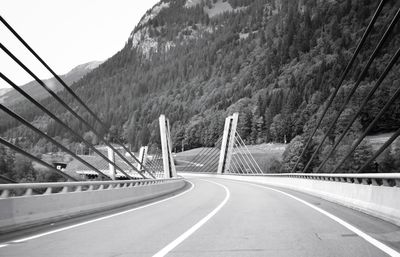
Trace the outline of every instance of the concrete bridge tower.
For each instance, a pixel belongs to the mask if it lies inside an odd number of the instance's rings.
[[[232,115],[227,117],[225,121],[225,123],[222,142],[221,147],[220,157],[218,167],[217,173],[220,174],[224,173],[230,169],[230,164],[232,157],[232,153],[234,145],[235,136],[238,120],[239,112],[238,114],[237,112]]]
[[[172,145],[170,133],[170,129],[169,120],[164,116],[166,115],[160,115],[159,120],[160,130],[161,142],[162,152],[163,164],[164,174],[164,178],[168,178],[177,177],[177,175],[173,158],[172,153]]]

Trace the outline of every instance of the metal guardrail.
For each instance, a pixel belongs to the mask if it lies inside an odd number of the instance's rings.
[[[31,183],[9,184],[0,184],[0,198],[21,197],[27,197],[37,195],[45,195],[61,193],[73,193],[85,191],[108,190],[112,189],[127,188],[157,184],[165,183],[171,181],[181,180],[183,178],[172,178],[168,179],[153,179],[131,180],[107,181],[95,181],[63,182],[41,183]]]
[[[358,184],[367,185],[382,186],[395,187],[400,187],[400,173],[343,173],[339,174],[317,173],[273,173],[257,174],[243,173],[239,174],[235,173],[225,173],[224,175],[244,176],[265,177],[281,177],[294,178],[311,179],[316,180],[338,182]],[[201,174],[214,174],[211,172],[201,172]],[[186,172],[195,174],[200,172],[194,172],[184,171]]]
[[[297,178],[318,180],[349,183],[358,184],[379,186],[400,187],[400,173],[361,173],[363,174],[355,173],[336,174],[318,173],[291,173],[269,174],[238,174],[230,173],[229,175],[255,176],[272,177],[280,177]]]

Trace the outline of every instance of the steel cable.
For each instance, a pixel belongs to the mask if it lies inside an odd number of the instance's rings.
[[[366,74],[370,66],[388,37],[389,37],[391,31],[394,27],[400,17],[400,10],[399,8],[393,19],[381,38],[378,44],[375,48],[367,63],[364,67],[356,82],[353,86],[350,92],[346,98],[341,108],[335,117],[320,143],[317,148],[312,155],[310,159],[305,167],[302,172],[307,174],[307,170],[311,164],[313,160],[318,153],[324,142],[328,136],[335,126],[341,114],[345,109]]]
[[[143,172],[139,171],[120,153],[106,140],[86,121],[80,116],[59,97],[41,80],[25,65],[15,56],[1,43],[0,44],[0,48],[12,59],[22,68],[29,74],[54,98],[65,108],[71,113],[81,122],[86,125],[89,129],[91,129],[94,134],[109,147],[134,170],[140,174],[143,178],[147,178],[141,173]],[[135,161],[139,163],[139,160],[135,157],[134,156]]]
[[[381,0],[381,1],[376,10],[362,37],[357,45],[356,49],[353,54],[351,59],[348,63],[340,79],[338,84],[336,86],[334,91],[331,95],[328,102],[323,111],[317,123],[317,124],[306,143],[306,144],[302,151],[291,172],[294,173],[300,161],[303,157],[307,149],[310,144],[312,139],[320,125],[327,112],[339,90],[343,82],[355,60],[358,54],[368,35],[372,29],[386,1],[387,0]]]
[[[54,172],[67,179],[67,180],[78,181],[78,180],[65,173],[60,170],[57,169],[53,166],[45,162],[33,155],[14,145],[10,143],[4,139],[0,137],[0,143],[19,153],[32,160],[44,166]]]
[[[123,174],[128,177],[132,179],[132,177],[122,170],[116,163],[111,161],[108,157],[104,156],[99,150],[95,148],[95,146],[86,140],[81,136],[62,121],[52,113],[46,108],[30,96],[23,90],[19,87],[3,74],[0,71],[0,77],[10,85],[17,91],[36,106],[62,126],[83,142],[88,146],[96,153],[107,162],[112,165]]]
[[[352,125],[361,113],[363,109],[367,104],[368,102],[372,97],[375,92],[381,84],[398,59],[400,55],[400,48],[399,48],[386,67],[385,70],[379,78],[372,89],[371,89],[366,97],[365,97],[363,102],[355,115],[354,115],[352,119],[340,136],[328,154],[318,168],[316,172],[317,173],[319,172],[326,163],[336,149],[339,144],[344,137],[350,129]]]
[[[108,178],[110,177],[106,175],[92,165],[81,158],[75,154],[67,148],[37,128],[32,125],[22,117],[15,113],[10,110],[2,104],[0,104],[0,109],[7,113],[9,115],[17,120],[34,131],[38,134],[47,139],[57,146],[62,149],[69,154],[83,163],[88,167],[92,169],[98,173]]]
[[[14,35],[42,64],[59,82],[64,88],[67,91],[90,113],[98,122],[102,126],[105,131],[107,131],[107,127],[89,107],[79,98],[76,94],[50,67],[30,46],[12,27],[0,14],[0,20],[10,31]],[[123,147],[125,151],[129,153],[129,154],[135,161],[139,163],[139,161],[129,150],[126,146],[121,143],[119,139],[117,139],[118,144]],[[120,156],[121,158],[131,166],[130,162],[126,159]],[[154,178],[151,173],[148,172],[146,167],[144,165],[143,168],[145,170]],[[104,137],[96,135],[104,141]],[[88,127],[94,132],[95,134],[95,130],[91,127]],[[110,147],[115,151],[115,148]],[[139,172],[140,175],[144,176]],[[107,141],[109,147],[109,142]]]

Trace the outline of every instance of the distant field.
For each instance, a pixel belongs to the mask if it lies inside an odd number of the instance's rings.
[[[219,155],[219,151],[207,151],[211,148],[197,148],[175,154],[175,159],[177,166],[178,170],[186,168],[188,164],[192,161],[194,157],[202,151],[202,157],[197,159],[194,164],[191,165],[192,169],[201,170],[211,169],[215,172],[216,166],[211,164],[218,160]],[[261,144],[259,145],[248,145],[247,148],[254,158],[262,170],[266,173],[270,172],[270,168],[272,163],[276,160],[282,161],[282,155],[285,150],[287,145],[283,144]],[[393,133],[378,134],[380,135],[367,136],[365,139],[372,147],[374,151],[378,150],[393,134]],[[213,160],[204,166],[205,167],[200,166],[204,161],[211,158]]]
[[[193,169],[202,170],[207,168],[211,165],[213,169],[217,166],[212,164],[216,162],[219,156],[219,151],[213,151],[209,148],[197,148],[186,151],[178,153],[174,156],[178,171],[186,167],[187,169],[188,162],[192,161],[195,156],[202,152],[202,156],[197,158],[197,161],[192,165]],[[264,172],[269,172],[271,161],[275,159],[280,161],[282,159],[282,155],[286,147],[286,144],[261,144],[259,145],[251,145],[247,146],[249,151]],[[211,158],[211,161],[203,168],[201,168],[197,165],[203,163]],[[237,149],[243,152],[244,152],[244,149]]]
[[[219,157],[219,151],[216,150],[218,149],[212,150],[212,148],[205,148],[203,147],[194,149],[178,153],[174,157],[176,167],[179,172],[183,170],[188,171],[188,170],[193,171],[203,172],[216,171],[217,162]],[[202,154],[199,157],[198,154]]]

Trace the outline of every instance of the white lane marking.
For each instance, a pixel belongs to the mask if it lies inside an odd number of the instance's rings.
[[[18,243],[23,242],[41,237],[52,234],[60,232],[67,230],[85,225],[99,221],[100,221],[118,216],[124,214],[148,207],[170,200],[178,197],[191,191],[195,186],[192,182],[188,181],[191,185],[189,189],[174,196],[167,198],[141,206],[131,209],[102,217],[87,221],[83,222],[73,225],[53,230],[28,237],[26,237],[21,239],[10,241],[13,243]],[[10,245],[8,244],[3,244],[5,245],[0,245],[0,247],[4,247]]]
[[[288,193],[272,188],[269,187],[247,182],[240,182],[238,183],[248,184],[250,185],[259,187],[277,192],[285,195],[304,204],[309,207],[317,211],[335,221],[345,227],[359,236],[374,246],[387,254],[391,256],[398,257],[400,257],[400,253],[379,241],[370,236],[364,232],[336,216],[299,198]]]
[[[224,188],[226,195],[223,201],[212,211],[198,222],[181,235],[159,251],[155,254],[154,253],[153,257],[160,257],[164,256],[189,237],[195,232],[209,220],[224,206],[229,199],[230,197],[230,193],[229,189],[225,186],[219,183],[207,180],[201,179],[199,180],[201,180],[216,184],[217,185],[223,188]]]

